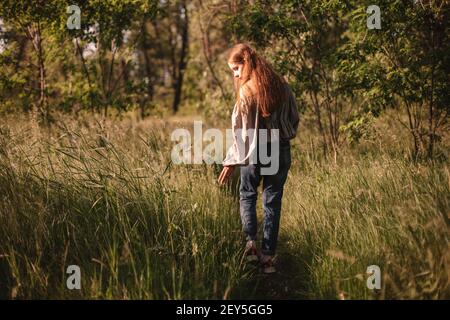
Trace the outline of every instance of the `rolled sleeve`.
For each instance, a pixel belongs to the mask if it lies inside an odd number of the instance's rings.
[[[251,102],[248,98],[241,95],[240,101],[235,104],[232,116],[232,130],[233,142],[228,150],[225,158],[222,163],[225,166],[230,166],[235,165],[240,166],[249,164],[254,158],[254,153],[256,149],[258,121],[258,110],[256,106],[252,106]]]

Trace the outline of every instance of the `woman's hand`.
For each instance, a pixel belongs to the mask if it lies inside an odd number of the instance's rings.
[[[218,181],[220,185],[223,185],[229,177],[230,177],[234,170],[235,165],[230,165],[232,166],[224,166],[222,170],[222,171],[219,176]]]

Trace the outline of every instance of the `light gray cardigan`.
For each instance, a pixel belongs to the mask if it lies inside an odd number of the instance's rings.
[[[286,83],[286,88],[288,95],[288,99],[273,112],[270,117],[264,119],[260,116],[258,108],[255,106],[254,95],[245,95],[243,89],[240,90],[240,101],[235,104],[232,115],[232,123],[233,143],[228,150],[225,158],[222,163],[224,166],[231,165],[246,165],[250,163],[254,163],[257,139],[257,135],[260,128],[275,129],[279,129],[279,138],[284,141],[293,139],[296,135],[299,124],[299,115],[295,98],[290,87]],[[270,134],[268,138],[270,142]]]

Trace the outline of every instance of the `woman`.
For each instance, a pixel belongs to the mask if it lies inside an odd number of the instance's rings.
[[[294,96],[286,81],[276,73],[267,61],[261,57],[247,44],[242,43],[234,46],[230,52],[228,64],[234,75],[234,79],[237,96],[232,116],[232,124],[234,143],[229,149],[223,164],[223,169],[218,179],[219,184],[224,184],[236,167],[240,166],[240,214],[247,242],[245,249],[245,255],[249,261],[261,261],[264,273],[272,273],[276,271],[274,264],[274,258],[278,236],[283,190],[291,163],[290,140],[296,136],[299,120],[299,116]],[[264,233],[260,256],[256,247],[257,221],[256,211],[257,189],[263,179],[263,187]],[[278,168],[276,174],[262,175],[261,169],[268,165],[259,158],[261,148],[267,149],[269,156],[272,156],[273,143],[279,143]],[[279,139],[271,139],[269,133],[266,142],[259,138],[260,129],[277,129]],[[273,157],[277,156],[275,151]]]

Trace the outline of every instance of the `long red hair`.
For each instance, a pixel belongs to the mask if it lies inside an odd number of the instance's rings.
[[[241,78],[235,78],[235,87],[238,102],[240,99],[240,88],[246,83],[251,80],[256,92],[252,92],[255,96],[255,101],[260,113],[264,117],[269,117],[275,109],[279,107],[287,98],[285,87],[285,80],[275,72],[271,66],[264,58],[260,56],[246,43],[238,43],[230,49],[228,63],[243,64]]]

